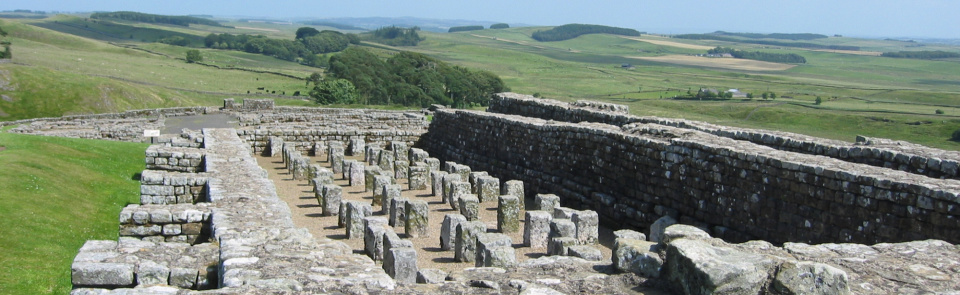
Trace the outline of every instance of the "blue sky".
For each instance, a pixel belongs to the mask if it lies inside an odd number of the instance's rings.
[[[477,20],[542,25],[557,25],[569,23],[587,23],[626,27],[654,33],[678,33],[723,31],[773,33],[814,33],[872,37],[899,37],[960,38],[960,1],[950,0],[733,0],[707,1],[679,0],[663,1],[593,0],[589,1],[499,0],[466,1],[446,0],[406,0],[384,1],[359,0],[335,1],[278,0],[270,1],[101,0],[74,1],[28,0],[4,0],[0,5],[0,10],[25,9],[51,11],[104,11],[127,10],[161,14],[207,14],[221,16],[259,16],[275,18],[302,17],[398,17],[407,16],[428,18]]]

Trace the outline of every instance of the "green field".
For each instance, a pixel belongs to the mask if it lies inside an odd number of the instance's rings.
[[[144,168],[143,159],[146,144],[76,139],[0,133],[0,217],[0,270],[0,294],[67,294],[72,287],[70,279],[70,263],[85,240],[98,239],[117,240],[118,214],[127,203],[138,203],[139,189],[138,173]]]

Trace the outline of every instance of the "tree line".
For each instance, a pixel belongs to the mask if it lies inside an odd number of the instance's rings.
[[[490,29],[505,29],[510,28],[509,24],[505,23],[499,23],[495,24],[490,25]]]
[[[279,59],[290,61],[298,61],[304,65],[319,67],[324,65],[326,60],[318,55],[327,53],[343,51],[351,44],[360,44],[360,38],[354,34],[344,34],[339,32],[326,30],[321,32],[311,28],[306,27],[298,29],[296,40],[274,39],[259,35],[249,35],[245,34],[237,35],[224,33],[220,34],[211,33],[203,40],[206,47],[216,49],[238,50],[250,53],[261,54],[275,57]]]
[[[923,59],[931,59],[954,58],[960,58],[960,53],[952,52],[941,51],[909,51],[889,52],[885,52],[880,55],[883,57],[900,58]]]
[[[141,22],[150,23],[157,23],[184,26],[188,26],[191,24],[196,24],[223,27],[219,22],[212,20],[197,17],[187,16],[172,16],[151,14],[127,11],[118,11],[116,12],[99,12],[91,14],[89,18],[98,19],[116,19]]]
[[[492,94],[509,90],[498,76],[486,71],[471,70],[464,67],[455,66],[419,53],[401,52],[385,59],[359,47],[352,47],[330,58],[326,76],[321,79],[317,76],[312,79],[314,86],[310,94],[320,104],[348,104],[355,103],[373,105],[398,105],[426,107],[432,104],[450,105],[456,107],[463,107],[487,104]]]
[[[457,32],[466,31],[485,30],[484,26],[478,25],[473,25],[471,26],[458,26],[450,27],[448,31],[448,33],[452,33]]]
[[[0,46],[4,46],[4,51],[0,52],[0,59],[11,59],[12,57],[12,53],[10,49],[11,42],[4,40],[0,40]],[[0,37],[5,37],[9,34],[1,28],[0,29]]]
[[[706,52],[709,54],[722,54],[726,53],[730,54],[735,58],[747,59],[771,62],[784,63],[807,63],[804,57],[800,55],[791,53],[789,54],[785,54],[771,53],[755,51],[751,52],[725,47],[717,47]]]
[[[773,39],[796,40],[812,40],[819,39],[828,38],[828,36],[820,34],[804,33],[773,33],[769,34],[751,33],[736,33],[720,31],[717,31],[712,34],[733,36],[746,38],[757,39]]]
[[[860,51],[860,46],[835,45],[827,45],[802,42],[794,42],[771,40],[758,40],[744,39],[733,37],[710,34],[680,34],[671,36],[674,38],[694,40],[711,40],[755,44],[777,46],[802,48],[813,49],[843,50]]]
[[[587,34],[609,34],[629,36],[640,36],[642,32],[632,29],[598,25],[578,24],[567,24],[544,31],[540,29],[532,34],[532,38],[538,41],[544,42],[551,41],[559,41],[571,39]]]
[[[374,42],[392,46],[416,46],[422,39],[417,32],[421,29],[417,26],[410,28],[404,28],[393,26],[388,27],[382,27],[372,31],[363,33],[360,35],[362,40]]]

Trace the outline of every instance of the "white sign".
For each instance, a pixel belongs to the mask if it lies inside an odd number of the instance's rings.
[[[160,135],[160,130],[151,130],[147,129],[149,130],[144,130],[144,137],[159,137]]]

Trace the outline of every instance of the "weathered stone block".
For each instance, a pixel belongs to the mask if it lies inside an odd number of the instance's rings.
[[[655,221],[650,226],[650,231],[648,235],[649,240],[657,243],[661,242],[664,231],[668,226],[678,223],[673,217],[669,216],[663,216]]]
[[[417,263],[417,254],[415,249],[411,248],[392,248],[385,256],[383,266],[387,274],[394,278],[398,283],[407,284],[412,284],[416,283],[418,270]]]
[[[409,162],[405,160],[397,160],[399,161],[395,161],[394,176],[395,179],[407,179],[408,177],[408,171],[410,167]]]
[[[355,161],[350,162],[349,177],[349,185],[354,187],[359,186],[364,186],[366,177],[365,176],[365,171],[366,166],[363,162]]]
[[[391,184],[384,187],[384,199],[382,205],[381,212],[386,215],[390,215],[390,210],[393,200],[400,198],[402,190],[400,185]]]
[[[573,214],[573,218],[570,220],[576,225],[576,237],[579,243],[584,245],[589,244],[595,244],[599,237],[599,216],[596,211],[587,210],[583,211],[578,211]]]
[[[673,290],[686,294],[759,294],[766,284],[777,263],[772,259],[760,254],[748,253],[725,247],[715,246],[701,240],[683,239],[673,241],[667,245],[665,271],[666,280]]]
[[[365,192],[374,192],[374,183],[375,177],[381,174],[379,167],[375,166],[367,166],[364,170],[364,174]]]
[[[493,267],[506,268],[515,266],[517,264],[516,253],[514,248],[510,246],[495,246],[495,247],[484,248],[484,262],[483,267]]]
[[[425,161],[431,172],[436,171],[441,171],[440,167],[440,163],[439,159],[435,158],[427,158]]]
[[[450,250],[454,249],[455,242],[456,238],[456,230],[459,224],[468,220],[463,215],[457,214],[446,214],[443,221],[441,225],[440,248],[443,250]]]
[[[170,269],[167,267],[150,260],[143,260],[139,262],[136,273],[137,285],[167,285],[170,274]]]
[[[660,243],[663,244],[667,244],[674,240],[683,239],[709,239],[710,235],[702,229],[690,225],[680,224],[674,224],[665,228]]]
[[[487,259],[488,258],[486,250],[490,248],[499,247],[512,247],[512,239],[507,235],[499,233],[490,233],[482,232],[476,235],[476,251],[475,265],[478,267],[488,266],[493,263]]]
[[[391,175],[393,175],[395,168],[395,161],[394,157],[392,153],[386,152],[381,151],[380,156],[379,154],[378,164],[381,170],[390,172]]]
[[[339,215],[339,211],[340,205],[342,201],[342,187],[332,184],[330,185],[324,185],[322,188],[322,194],[321,211],[322,215],[327,216]]]
[[[406,204],[405,209],[406,210],[405,233],[410,237],[424,237],[428,235],[429,209],[427,202],[416,200],[412,200]]]
[[[383,236],[383,249],[384,253],[394,248],[412,248],[415,246],[411,240],[401,239],[397,233],[392,229],[394,228],[386,227]]]
[[[590,261],[601,261],[603,257],[602,255],[602,251],[596,247],[589,245],[577,245],[568,247],[568,256],[577,257]]]
[[[399,227],[405,227],[406,217],[406,205],[409,201],[409,198],[399,198],[391,199],[389,214],[388,222],[390,226]]]
[[[418,166],[410,166],[408,174],[409,174],[409,180],[408,184],[410,190],[423,190],[427,189],[428,173],[428,167],[424,166],[416,165]]]
[[[279,157],[282,153],[282,148],[284,143],[281,137],[269,137],[268,140],[269,147],[267,150],[267,157]]]
[[[784,294],[851,294],[848,283],[847,275],[845,271],[826,264],[814,262],[801,262],[792,261],[781,264],[772,285],[774,289]]]
[[[548,212],[552,212],[558,207],[560,207],[560,199],[558,195],[552,194],[537,194],[535,198],[535,210],[540,210]]]
[[[480,177],[477,181],[477,192],[480,202],[483,202],[497,200],[500,195],[500,183],[499,179],[494,177],[489,176]]]
[[[457,226],[455,244],[455,255],[454,259],[459,262],[473,262],[476,257],[476,237],[481,233],[486,233],[486,227],[484,223],[479,221],[465,221],[467,222],[462,222]]]
[[[459,196],[458,202],[459,204],[459,209],[462,215],[466,217],[468,221],[474,221],[479,220],[479,216],[480,210],[479,201],[476,195],[470,194]]]
[[[408,160],[412,163],[425,163],[426,160],[429,156],[429,154],[425,151],[421,149],[417,148],[411,148],[409,152],[409,155]]]
[[[442,180],[443,187],[442,196],[442,201],[449,203],[451,202],[452,188],[454,182],[460,181],[460,176],[457,174],[453,174],[449,173],[443,175]]]
[[[417,276],[417,283],[426,284],[439,284],[444,282],[447,275],[445,271],[438,269],[419,269]]]
[[[564,207],[556,207],[553,211],[553,215],[555,219],[571,219],[576,211],[575,209]]]
[[[613,232],[615,240],[623,238],[628,239],[633,239],[642,241],[646,241],[647,239],[646,235],[642,233],[632,230],[626,229],[622,229]]]
[[[480,178],[489,176],[488,172],[482,171],[476,171],[468,173],[468,176],[467,180],[471,185],[471,194],[479,194],[479,188],[478,181]]]
[[[365,151],[366,143],[363,137],[351,137],[348,142],[347,152],[349,152],[349,155],[356,156],[364,156],[363,152]]]
[[[365,253],[372,259],[375,261],[379,261],[383,259],[384,252],[383,245],[383,238],[385,231],[385,226],[387,226],[387,219],[383,217],[368,216],[363,219],[364,227],[364,234],[363,236]]]
[[[328,150],[328,161],[331,166],[332,172],[336,175],[343,174],[343,161],[345,156],[345,152],[344,148],[340,142],[330,142]]]
[[[565,237],[576,238],[576,225],[571,220],[567,219],[560,219],[554,218],[550,223],[550,237]]]
[[[442,197],[444,189],[443,180],[444,176],[448,173],[441,171],[430,171],[431,187],[431,195],[436,196],[441,196],[445,202],[445,198]]]
[[[98,263],[80,262],[78,263],[73,263],[71,267],[71,273],[72,285],[77,286],[104,287],[117,287],[132,286],[134,283],[134,265],[126,263]]]
[[[536,249],[546,249],[548,245],[550,236],[550,225],[553,218],[552,214],[544,211],[526,211],[525,215],[524,236],[524,245]]]
[[[499,196],[498,200],[497,215],[498,218],[497,223],[498,231],[505,233],[511,233],[518,232],[520,227],[520,210],[519,199],[515,196],[511,196]]]
[[[470,184],[465,181],[453,181],[450,186],[450,194],[448,200],[451,207],[455,210],[459,210],[460,204],[459,200],[460,198],[470,194]]]
[[[373,199],[372,204],[375,206],[382,206],[384,200],[385,194],[385,186],[392,184],[392,179],[390,176],[378,175],[374,177],[373,192]]]
[[[525,208],[525,199],[524,186],[522,181],[518,180],[510,180],[505,182],[501,189],[501,195],[512,195],[517,197],[520,201],[521,208]]]
[[[364,218],[372,215],[372,209],[370,205],[356,201],[348,201],[347,204],[347,213],[346,211],[347,218],[345,222],[346,228],[346,232],[348,239],[359,239],[363,238],[364,230],[364,225],[363,220]]]
[[[550,241],[548,246],[547,255],[551,255],[568,256],[568,251],[569,247],[577,245],[576,239],[571,237],[551,237]]]
[[[342,175],[342,179],[346,179],[349,182],[351,175],[351,167],[352,169],[354,163],[358,163],[357,162],[356,160],[348,159],[344,159],[342,164],[343,166]],[[351,186],[352,186],[352,184],[347,184]]]
[[[198,270],[189,268],[171,268],[170,271],[169,281],[169,285],[185,289],[192,289],[196,287],[198,275]]]

